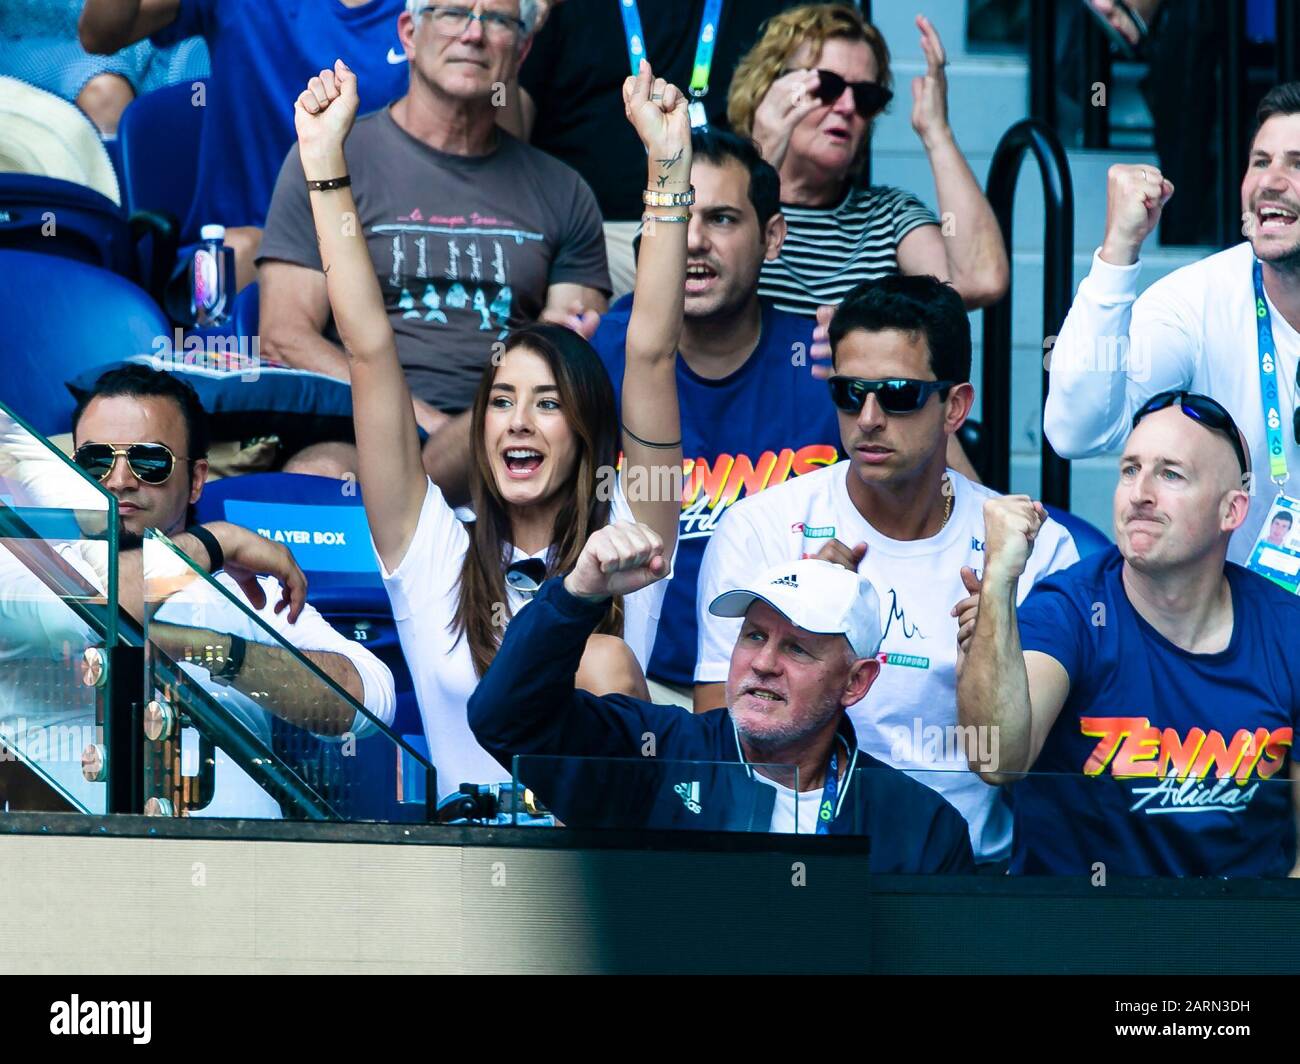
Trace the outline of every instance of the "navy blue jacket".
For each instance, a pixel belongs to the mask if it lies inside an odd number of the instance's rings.
[[[546,582],[529,605],[511,620],[499,651],[468,703],[468,722],[479,743],[509,771],[518,756],[517,774],[566,825],[577,827],[768,831],[776,790],[753,777],[727,709],[698,714],[621,695],[597,696],[575,689],[574,680],[586,642],[605,612],[603,604],[589,604],[569,594],[558,576]],[[973,872],[974,864],[965,819],[938,793],[858,749],[847,715],[839,729],[851,752],[829,832],[869,838],[869,866],[874,873]],[[627,760],[581,762],[578,758]]]

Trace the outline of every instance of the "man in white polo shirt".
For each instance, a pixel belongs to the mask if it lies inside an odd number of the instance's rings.
[[[1148,398],[1163,391],[1189,391],[1209,395],[1226,408],[1249,441],[1254,477],[1249,514],[1230,542],[1228,559],[1246,565],[1280,488],[1293,499],[1299,492],[1300,448],[1297,444],[1297,367],[1300,351],[1300,98],[1300,81],[1270,89],[1258,106],[1256,130],[1241,187],[1244,243],[1181,268],[1156,282],[1138,297],[1139,253],[1175,190],[1154,165],[1115,165],[1109,169],[1106,232],[1052,350],[1043,431],[1059,454],[1077,459],[1118,449],[1130,431],[1133,415]]]
[[[715,531],[702,565],[697,602],[700,638],[696,673],[696,708],[721,704],[721,686],[737,631],[736,622],[713,616],[706,607],[717,595],[742,584],[757,568],[807,555],[860,567],[880,592],[883,635],[880,676],[870,700],[855,703],[849,711],[863,749],[939,791],[967,820],[977,862],[999,862],[1009,855],[1012,819],[999,794],[968,770],[963,750],[977,763],[997,762],[996,733],[968,737],[957,729],[955,677],[959,624],[972,623],[984,538],[982,502],[996,494],[946,467],[946,444],[968,416],[972,402],[970,324],[957,291],[929,276],[894,276],[862,284],[840,305],[830,326],[832,358],[831,400],[837,405],[846,460],[735,503]],[[1050,519],[1043,526],[1019,589],[1021,599],[1040,577],[1074,563],[1079,557],[1069,533]]]

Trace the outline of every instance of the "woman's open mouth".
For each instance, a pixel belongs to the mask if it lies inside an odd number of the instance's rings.
[[[510,448],[505,451],[503,456],[509,477],[517,479],[525,479],[535,474],[544,461],[544,456],[538,451],[528,448]]]

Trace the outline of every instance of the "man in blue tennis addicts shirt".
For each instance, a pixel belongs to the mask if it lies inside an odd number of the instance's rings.
[[[80,24],[81,43],[90,52],[111,53],[147,37],[162,47],[192,36],[203,36],[210,52],[212,75],[205,96],[195,196],[181,235],[183,245],[197,241],[202,224],[224,224],[227,244],[234,247],[240,288],[255,277],[254,261],[275,182],[286,153],[294,145],[293,103],[310,77],[341,58],[358,74],[362,113],[378,109],[407,90],[408,65],[396,31],[403,0],[86,0]]]
[[[1125,447],[1113,506],[1117,546],[1040,581],[1016,612],[1014,589],[1042,519],[1041,506],[1020,495],[985,502],[986,559],[978,618],[958,674],[960,724],[998,728],[1002,761],[996,772],[981,772],[988,782],[1010,784],[1014,823],[1011,872],[1086,875],[1286,876],[1294,866],[1296,844],[1290,748],[1300,699],[1300,661],[1295,652],[1295,633],[1300,630],[1300,599],[1263,577],[1225,561],[1231,533],[1245,521],[1250,501],[1241,484],[1249,472],[1238,430],[1222,406],[1194,393],[1164,392],[1140,409]]]
[[[808,357],[814,322],[779,311],[757,297],[757,281],[763,262],[778,255],[786,228],[779,210],[779,177],[749,141],[723,131],[694,133],[692,179],[696,195],[689,227],[685,306],[677,375],[684,453],[684,494],[677,559],[665,599],[649,673],[655,698],[691,707],[696,649],[695,583],[708,538],[731,504],[742,498],[837,461],[840,436],[834,407],[828,400],[825,382],[812,377]],[[631,307],[630,295],[607,312],[592,340],[616,384],[622,380],[626,333]]]

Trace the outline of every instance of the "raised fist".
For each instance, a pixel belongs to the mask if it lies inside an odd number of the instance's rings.
[[[1106,262],[1116,265],[1130,265],[1136,261],[1142,244],[1159,222],[1163,207],[1174,192],[1174,187],[1154,165],[1114,164],[1108,170],[1106,231],[1100,255]]]
[[[1047,515],[1043,505],[1025,495],[1007,495],[989,499],[984,503],[983,510],[985,529],[985,564],[983,581],[986,585],[992,580],[1017,581],[1024,571],[1036,536]]]
[[[628,595],[667,575],[668,564],[665,558],[663,540],[648,525],[622,522],[605,526],[591,535],[583,549],[574,570],[565,577],[564,586],[574,596],[591,600],[599,600],[615,595]]]
[[[307,88],[299,95],[294,106],[294,120],[302,157],[306,160],[341,154],[343,144],[356,116],[359,102],[356,76],[340,58],[335,63],[333,70],[323,70],[309,81]]]

